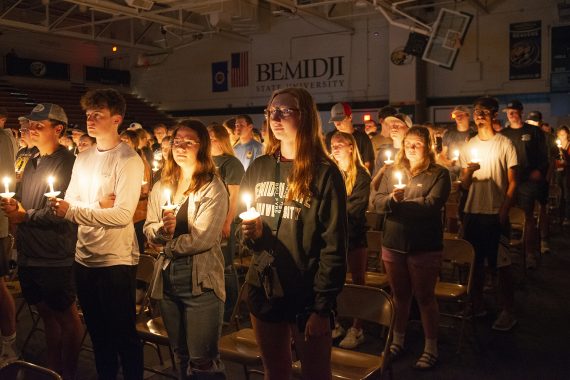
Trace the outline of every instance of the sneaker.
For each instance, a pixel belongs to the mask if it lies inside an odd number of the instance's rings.
[[[499,331],[509,331],[516,325],[517,321],[512,313],[503,310],[495,321],[492,326],[492,329]]]
[[[363,329],[358,329],[351,327],[348,331],[344,339],[339,343],[339,347],[347,349],[354,349],[364,341]]]
[[[344,335],[345,335],[345,331],[343,327],[337,322],[336,324],[335,322],[335,327],[332,331],[332,340],[337,339]]]
[[[546,254],[550,252],[550,249],[549,244],[547,240],[541,240],[541,244],[540,242],[541,247],[540,250],[541,250],[541,254]]]

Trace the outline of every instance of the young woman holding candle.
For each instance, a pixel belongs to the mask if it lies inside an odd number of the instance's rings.
[[[164,253],[159,257],[155,282],[152,297],[160,300],[160,307],[171,345],[180,361],[180,379],[199,379],[224,378],[224,369],[219,357],[217,345],[221,330],[225,296],[224,281],[224,262],[220,244],[222,228],[228,211],[228,195],[223,183],[217,174],[210,152],[210,139],[206,127],[198,120],[187,120],[179,123],[173,134],[172,145],[163,169],[161,180],[155,184],[150,197],[147,218],[144,229],[151,243],[164,245]],[[164,207],[171,202],[174,207]]]
[[[378,211],[387,214],[383,232],[382,258],[387,272],[394,299],[396,310],[396,320],[393,343],[390,350],[395,359],[404,352],[404,338],[413,294],[419,305],[422,323],[426,339],[424,351],[413,367],[420,369],[430,369],[436,364],[438,355],[437,346],[437,336],[439,312],[434,293],[435,286],[440,267],[443,244],[442,208],[447,200],[451,187],[449,171],[435,162],[435,157],[431,147],[429,130],[424,127],[412,127],[405,135],[403,142],[403,149],[398,152],[394,166],[387,169],[382,180],[375,204]],[[400,174],[403,179],[400,186],[400,180],[396,174]]]
[[[354,137],[350,134],[337,131],[332,135],[331,146],[332,157],[343,173],[347,192],[348,234],[348,268],[352,275],[353,284],[365,285],[365,276],[367,264],[366,223],[365,212],[368,205],[371,178],[367,168],[363,165]],[[361,322],[355,318],[352,326],[348,331],[345,337],[340,343],[339,347],[353,349],[364,341]],[[334,331],[340,331],[339,335],[343,334],[339,325]]]
[[[330,358],[331,352],[331,311],[335,305],[336,297],[343,287],[346,271],[347,227],[346,192],[342,175],[337,167],[328,156],[321,139],[321,124],[315,104],[310,94],[302,88],[287,88],[273,92],[266,111],[269,123],[267,153],[254,161],[246,172],[239,191],[253,195],[253,206],[262,216],[241,222],[244,242],[254,253],[253,261],[246,277],[249,305],[254,333],[262,355],[266,380],[289,379],[291,374],[291,338],[295,343],[296,352],[301,361],[303,378],[315,380],[331,378]],[[275,275],[274,281],[262,281],[267,270]],[[272,262],[270,266],[263,264],[263,260]]]

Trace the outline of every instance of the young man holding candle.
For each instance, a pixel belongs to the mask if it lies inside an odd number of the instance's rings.
[[[508,216],[516,188],[516,175],[517,157],[515,149],[510,140],[501,134],[497,134],[492,126],[493,119],[497,117],[498,103],[495,98],[483,97],[475,100],[473,115],[478,133],[466,143],[461,151],[459,159],[461,169],[461,187],[468,192],[464,208],[463,237],[473,245],[476,254],[471,295],[473,308],[472,312],[474,316],[481,316],[486,314],[483,303],[483,290],[485,279],[485,261],[491,273],[496,270],[500,236],[508,230]],[[503,310],[493,325],[494,329],[506,331],[511,329],[516,323],[513,313],[514,305],[514,290],[509,265],[502,265],[499,271],[499,289],[503,303]]]
[[[58,189],[65,190],[70,180],[75,157],[73,153],[59,144],[58,139],[65,130],[67,117],[63,109],[56,104],[38,104],[27,117],[30,121],[29,128],[30,142],[38,148],[40,155],[32,158],[22,174],[22,179],[15,198],[2,200],[2,207],[8,216],[10,223],[18,226],[16,238],[18,253],[18,272],[23,295],[28,304],[36,306],[44,323],[47,348],[47,363],[49,368],[63,375],[63,379],[75,379],[77,359],[82,337],[82,328],[75,301],[76,295],[72,272],[77,236],[77,226],[69,221],[56,217],[49,207],[46,193],[54,191],[54,186]]]
[[[13,297],[8,290],[3,277],[9,273],[9,259],[11,243],[11,236],[9,236],[8,221],[4,212],[0,209],[0,329],[1,337],[0,346],[0,366],[11,360],[17,359],[17,355],[15,347],[16,335],[16,311]],[[5,130],[4,127],[7,117],[7,112],[5,108],[0,108],[0,178],[6,177],[9,181],[9,191],[14,191],[15,187],[14,164],[17,147],[16,141],[10,130]],[[1,192],[6,192],[3,187]]]
[[[139,199],[144,170],[143,162],[137,153],[120,139],[118,129],[123,120],[126,104],[122,95],[114,89],[97,89],[88,92],[81,98],[81,106],[86,112],[88,134],[97,139],[97,148],[87,150],[77,157],[65,199],[52,199],[51,204],[56,215],[79,225],[74,267],[78,296],[93,345],[98,376],[102,379],[116,379],[120,360],[124,379],[143,379],[143,357],[142,346],[135,327],[135,303],[136,273],[139,251],[133,224],[133,216]]]
[[[452,119],[455,121],[456,125],[448,130],[443,137],[442,144],[442,150],[438,158],[440,163],[449,169],[453,179],[457,178],[459,175],[460,169],[458,161],[459,152],[465,143],[476,134],[470,127],[469,119],[470,117],[470,111],[468,107],[460,105],[454,108],[451,114]]]

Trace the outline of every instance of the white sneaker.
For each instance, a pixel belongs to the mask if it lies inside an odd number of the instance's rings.
[[[364,341],[363,329],[358,329],[351,327],[348,331],[344,339],[339,343],[339,347],[347,349],[354,349]]]
[[[339,338],[345,334],[345,331],[343,327],[337,322],[335,323],[335,327],[332,331],[332,338],[333,340]]]

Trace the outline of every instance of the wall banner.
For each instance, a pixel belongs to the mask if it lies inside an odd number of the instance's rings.
[[[533,79],[537,79],[541,77],[541,21],[530,21],[510,24],[509,33],[509,45],[510,49],[509,64],[509,80]]]

